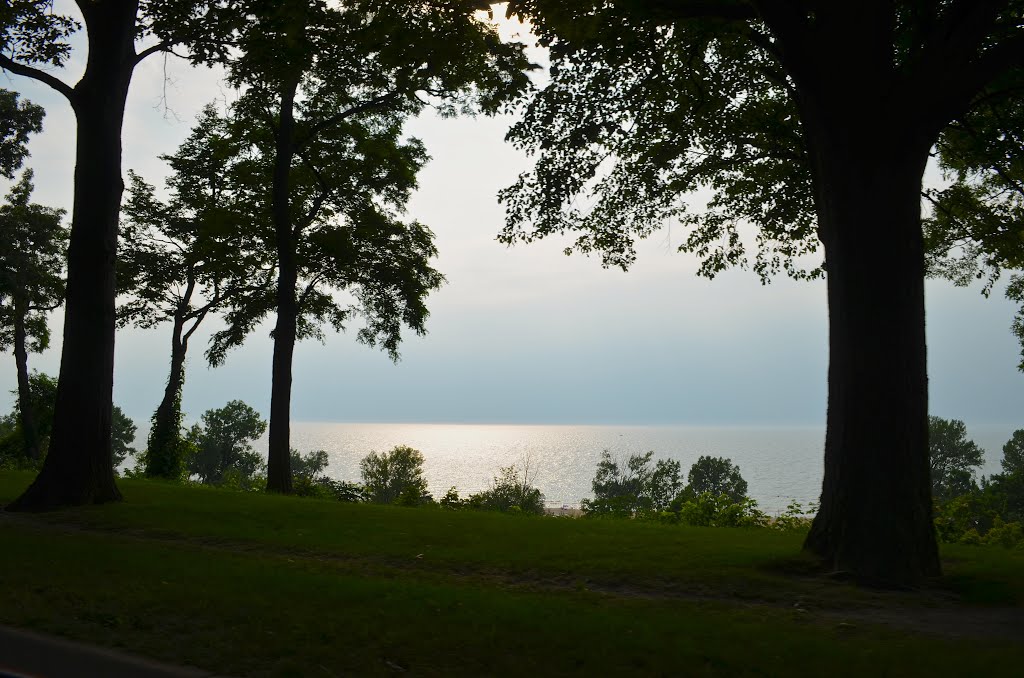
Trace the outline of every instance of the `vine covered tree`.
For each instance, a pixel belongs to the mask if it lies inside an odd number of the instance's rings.
[[[228,315],[230,328],[219,334],[209,356],[216,363],[264,317],[275,314],[267,488],[271,491],[289,492],[291,367],[296,340],[320,335],[323,322],[339,330],[356,313],[366,322],[358,337],[370,345],[380,344],[395,359],[403,325],[423,334],[427,294],[444,280],[428,263],[435,253],[430,230],[416,222],[399,220],[426,155],[418,140],[401,141],[403,122],[431,104],[448,114],[474,110],[491,113],[526,87],[526,61],[520,44],[502,44],[493,26],[475,14],[487,5],[473,0],[456,0],[442,4],[361,0],[330,3],[319,0],[254,1],[235,4],[241,30],[236,56],[227,62],[231,82],[245,90],[234,110],[266,165],[267,248],[276,254],[277,282],[273,295],[256,295]],[[349,292],[355,303],[339,302],[331,290]]]
[[[502,195],[509,214],[502,240],[511,243],[567,232],[578,234],[572,250],[601,253],[605,264],[626,267],[634,258],[633,242],[674,219],[692,228],[682,248],[702,258],[701,273],[710,276],[731,265],[749,265],[742,229],[748,225],[757,232],[753,267],[764,279],[781,270],[799,279],[827,272],[829,323],[828,411],[821,506],[804,545],[832,571],[878,585],[911,586],[941,571],[932,519],[928,455],[924,285],[925,263],[921,216],[922,174],[941,133],[982,101],[1011,96],[1024,56],[1020,0],[854,3],[819,0],[798,3],[775,0],[560,2],[552,0],[513,0],[508,11],[528,19],[551,54],[551,80],[531,101],[510,136],[517,145],[538,153],[535,167]],[[698,188],[709,188],[713,196],[701,210],[688,208],[684,198]],[[821,246],[824,268],[807,260]]]
[[[155,196],[155,189],[132,171],[128,198],[124,204],[118,260],[118,292],[126,298],[118,310],[118,323],[149,328],[168,321],[171,325],[170,369],[163,396],[153,416],[144,461],[145,475],[177,479],[183,475],[181,396],[189,341],[205,319],[223,309],[240,295],[270,288],[272,270],[251,232],[258,217],[251,209],[255,201],[238,175],[248,172],[246,161],[229,129],[229,123],[210,106],[204,108],[191,135],[173,155],[161,156],[173,170],[166,182],[171,197],[164,203]]]
[[[49,343],[48,313],[61,305],[65,283],[62,273],[68,234],[63,224],[64,211],[35,204],[30,201],[33,188],[31,170],[26,170],[19,181],[13,186],[4,204],[0,206],[0,321],[0,350],[13,349],[17,371],[19,417],[25,456],[35,462],[42,459],[38,420],[33,409],[27,353],[43,351]]]
[[[147,57],[184,43],[195,60],[209,59],[226,51],[232,28],[230,16],[219,13],[220,6],[233,4],[214,0],[75,0],[81,19],[54,11],[53,0],[7,0],[0,8],[0,70],[44,83],[68,100],[76,119],[74,195],[67,261],[68,272],[61,363],[53,432],[44,466],[32,485],[6,510],[43,510],[60,506],[120,500],[111,460],[111,434],[115,312],[115,263],[119,212],[122,191],[121,136],[127,94],[136,66]],[[56,75],[54,70],[66,65],[72,52],[69,37],[84,25],[88,56],[80,79],[72,86]]]

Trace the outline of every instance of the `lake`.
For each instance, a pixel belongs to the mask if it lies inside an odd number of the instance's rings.
[[[544,494],[549,505],[577,505],[583,497],[591,497],[590,484],[602,451],[607,448],[614,457],[625,460],[630,454],[654,451],[655,459],[668,458],[679,460],[685,474],[700,455],[729,457],[738,466],[749,485],[749,493],[767,513],[781,512],[792,499],[804,503],[818,499],[822,477],[824,427],[734,427],[545,425],[408,424],[292,422],[292,446],[304,453],[319,448],[327,451],[331,461],[326,473],[336,479],[359,480],[359,460],[372,450],[382,452],[402,443],[422,451],[425,458],[424,469],[431,493],[437,498],[454,485],[462,496],[484,489],[501,467],[529,460],[536,485]],[[998,472],[1002,446],[1012,433],[1012,427],[989,426],[969,429],[969,436],[987,451],[982,473]],[[266,450],[266,438],[256,444],[257,450]]]

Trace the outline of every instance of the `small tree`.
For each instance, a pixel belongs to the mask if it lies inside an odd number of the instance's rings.
[[[957,496],[967,494],[977,489],[974,468],[981,466],[984,457],[983,450],[975,443],[967,438],[965,423],[959,420],[947,420],[931,415],[929,419],[929,452],[933,497],[941,501],[945,501]]]
[[[1001,466],[1005,474],[1014,474],[1024,471],[1024,429],[1014,431],[1011,438],[1003,447],[1003,458],[1001,461]]]
[[[38,461],[42,456],[38,430],[37,414],[33,413],[27,353],[43,351],[49,344],[48,312],[62,304],[64,293],[64,258],[69,233],[62,224],[65,211],[46,207],[30,202],[33,172],[27,169],[7,196],[6,203],[0,207],[0,350],[13,349],[17,368],[20,424],[26,457]]]
[[[197,475],[203,484],[222,484],[227,474],[237,475],[243,483],[247,482],[264,466],[261,456],[252,449],[251,442],[259,438],[266,430],[266,423],[254,409],[240,400],[232,400],[222,408],[209,410],[202,415],[201,424],[193,425],[188,434],[188,441],[193,448],[187,467],[190,474]]]
[[[372,451],[360,461],[361,477],[371,502],[387,504],[396,503],[401,496],[429,497],[426,480],[423,475],[424,458],[421,452],[408,446],[400,445],[382,454]]]
[[[731,503],[740,503],[745,499],[748,488],[747,482],[742,478],[739,467],[733,464],[730,459],[719,457],[701,456],[691,467],[689,473],[689,482],[686,489],[686,493],[691,496],[698,496],[709,492],[714,497],[727,496]]]
[[[651,467],[653,451],[631,455],[624,466],[612,458],[610,451],[604,450],[598,465],[596,474],[592,482],[593,500],[583,500],[582,507],[589,514],[629,517],[641,512],[664,510],[678,493],[682,485],[680,462],[673,460],[659,460]]]

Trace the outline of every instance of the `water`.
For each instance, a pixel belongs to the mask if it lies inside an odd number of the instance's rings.
[[[425,458],[424,470],[431,493],[438,499],[453,485],[463,497],[486,488],[501,467],[529,461],[532,483],[542,491],[549,506],[578,506],[581,499],[591,497],[591,482],[602,451],[608,449],[616,459],[624,460],[631,454],[654,451],[654,460],[668,458],[680,461],[684,475],[700,455],[731,458],[748,484],[748,494],[757,501],[761,509],[771,514],[781,513],[792,500],[805,504],[818,500],[823,472],[824,427],[745,427],[548,425],[419,424],[291,422],[292,447],[303,453],[320,449],[328,451],[330,461],[326,473],[334,479],[359,481],[359,461],[371,451],[383,452],[402,444],[421,450]],[[977,475],[1000,472],[1001,447],[1012,435],[1014,426],[969,426],[968,436],[986,450],[985,462]],[[134,445],[143,448],[148,431],[140,427]],[[266,435],[252,446],[263,454],[267,448]]]
[[[425,456],[424,472],[431,492],[438,498],[454,485],[462,496],[484,489],[501,467],[529,461],[531,473],[549,505],[578,504],[582,498],[591,497],[590,484],[602,451],[607,448],[614,457],[625,460],[630,454],[654,451],[655,459],[668,458],[679,460],[685,473],[700,455],[725,456],[738,465],[749,486],[749,494],[769,513],[781,512],[793,499],[805,504],[818,499],[823,471],[822,453],[825,433],[822,427],[731,427],[426,424],[368,424],[295,422],[292,426],[292,446],[303,452],[324,448],[331,457],[327,474],[338,479],[359,480],[359,460],[372,450],[382,452],[400,444],[419,449]],[[998,472],[1002,444],[1011,436],[1012,427],[972,427],[968,435],[988,451],[981,473]],[[258,442],[255,449],[265,449],[265,441]]]

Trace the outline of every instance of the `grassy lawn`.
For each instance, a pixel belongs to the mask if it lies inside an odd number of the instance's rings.
[[[758,530],[703,529],[619,521],[591,521],[361,505],[217,491],[124,480],[124,503],[28,516],[1,514],[0,623],[54,633],[233,675],[312,676],[384,674],[441,675],[571,674],[612,675],[960,675],[1002,671],[1024,662],[1019,623],[1024,619],[1024,552],[964,547],[943,550],[947,576],[917,594],[866,591],[813,574],[798,554],[802,535]],[[0,473],[0,505],[14,498],[31,480],[30,474]]]

